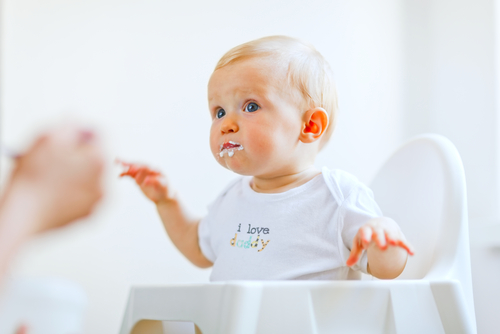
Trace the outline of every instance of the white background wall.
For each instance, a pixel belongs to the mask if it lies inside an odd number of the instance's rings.
[[[471,221],[477,225],[498,219],[498,135],[494,51],[495,39],[494,0],[379,0],[341,1],[317,0],[284,2],[273,0],[238,1],[82,0],[3,0],[0,79],[1,141],[20,150],[33,135],[47,124],[68,114],[81,118],[101,129],[110,165],[106,182],[108,194],[96,215],[82,223],[38,238],[25,247],[13,266],[13,272],[20,275],[58,275],[77,281],[86,289],[90,303],[86,333],[117,333],[130,285],[179,282],[205,282],[210,271],[196,269],[177,252],[164,233],[153,206],[146,201],[131,181],[116,179],[120,169],[111,165],[115,157],[148,163],[163,170],[194,215],[203,215],[207,205],[234,175],[220,167],[210,155],[208,144],[210,120],[206,104],[206,84],[216,62],[223,53],[237,44],[266,35],[285,34],[308,40],[328,59],[334,71],[340,98],[340,113],[337,131],[316,164],[345,169],[368,183],[380,165],[397,146],[414,134],[431,131],[444,134],[454,141],[463,157],[468,180]],[[485,260],[498,263],[498,255],[479,243],[472,259],[478,263],[475,288],[480,333],[493,330],[494,318],[484,311],[493,307],[487,296],[498,291],[489,289],[500,274],[490,270]]]

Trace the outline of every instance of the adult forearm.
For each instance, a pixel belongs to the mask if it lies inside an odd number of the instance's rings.
[[[0,279],[4,276],[11,259],[22,244],[25,241],[37,232],[37,227],[40,226],[43,219],[42,207],[40,205],[40,199],[27,187],[17,183],[9,185],[9,186],[3,197],[0,201]]]
[[[209,267],[213,264],[208,260],[206,258],[201,251],[198,240],[198,228],[199,220],[191,219],[185,212],[177,199],[170,199],[157,203],[157,209],[167,233],[173,243],[182,254],[195,265],[204,268]]]

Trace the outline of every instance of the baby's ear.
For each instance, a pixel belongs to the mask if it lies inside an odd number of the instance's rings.
[[[306,111],[303,117],[303,123],[302,128],[299,139],[305,143],[311,143],[321,138],[321,137],[327,128],[329,123],[329,118],[327,112],[322,108],[313,108],[307,111]]]

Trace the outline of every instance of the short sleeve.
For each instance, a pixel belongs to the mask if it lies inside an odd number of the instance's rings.
[[[353,240],[359,229],[362,226],[370,219],[382,216],[382,212],[374,199],[373,192],[367,187],[361,183],[359,181],[353,188],[351,192],[343,202],[341,208],[342,229],[341,234],[343,244],[349,252],[343,252],[343,254],[349,255],[352,245]],[[367,274],[367,256],[366,251],[364,251],[361,258],[356,265],[351,268]]]

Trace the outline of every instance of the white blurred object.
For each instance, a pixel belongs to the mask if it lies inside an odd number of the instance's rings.
[[[0,154],[7,157],[15,159],[16,158],[21,156],[19,153],[6,146],[2,144],[0,144]]]
[[[166,321],[162,323],[162,329],[163,333],[188,334],[195,334],[195,327],[193,323],[192,322],[170,321]]]
[[[14,334],[21,325],[26,325],[28,334],[84,334],[84,314],[87,307],[87,300],[84,290],[74,282],[59,278],[16,278],[5,283],[0,298],[0,333]]]
[[[460,157],[454,145],[442,136],[429,134],[416,137],[404,145],[389,159],[376,176],[372,186],[377,201],[385,215],[396,220],[415,250],[415,255],[409,258],[406,268],[398,280],[342,281],[285,281],[279,282],[239,281],[192,285],[188,284],[153,287],[132,287],[120,334],[139,333],[134,327],[142,320],[156,320],[193,321],[204,334],[307,333],[476,333],[476,328],[471,279],[465,177]],[[151,330],[141,330],[140,334],[162,333],[160,327],[150,326]]]

